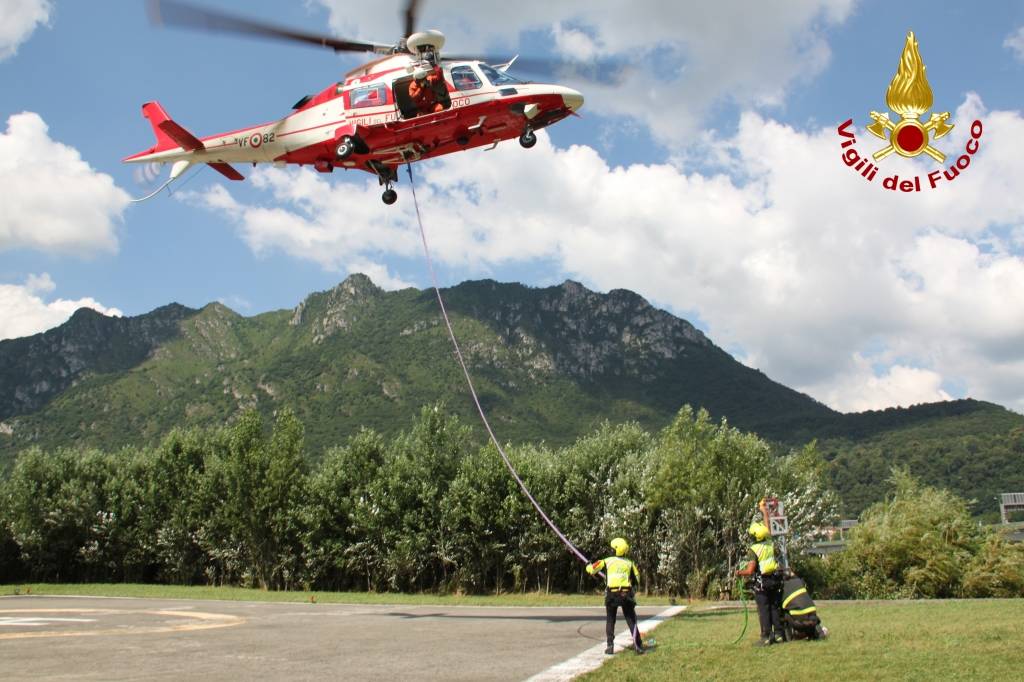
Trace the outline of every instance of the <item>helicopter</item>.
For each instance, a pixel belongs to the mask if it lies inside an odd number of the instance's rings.
[[[361,170],[375,175],[383,188],[382,201],[389,205],[395,203],[399,165],[484,146],[493,148],[501,141],[517,138],[522,148],[532,148],[537,142],[536,131],[576,114],[585,100],[580,92],[565,86],[522,81],[507,72],[519,57],[500,63],[493,59],[444,55],[445,36],[438,30],[415,31],[417,0],[410,0],[405,11],[405,38],[394,44],[363,42],[298,31],[170,0],[150,0],[147,7],[153,23],[255,36],[315,45],[339,52],[367,52],[377,56],[371,61],[350,71],[317,94],[304,96],[292,106],[293,111],[280,120],[199,138],[171,118],[157,100],[142,104],[142,113],[152,127],[156,142],[152,147],[123,159],[124,163],[171,164],[170,176],[161,190],[196,164],[206,164],[232,181],[245,179],[232,163],[312,166],[319,173],[332,173],[336,168]]]

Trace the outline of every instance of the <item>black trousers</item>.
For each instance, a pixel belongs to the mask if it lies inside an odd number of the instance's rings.
[[[605,597],[606,615],[606,637],[608,646],[612,646],[614,641],[617,610],[621,607],[623,614],[634,640],[634,644],[638,649],[643,646],[637,624],[635,609],[636,603],[633,591],[619,592],[608,590]]]
[[[795,617],[784,616],[784,619],[790,628],[795,639],[820,639],[822,634],[820,623],[820,619],[814,613]]]
[[[754,598],[757,605],[762,639],[767,638],[783,638],[784,634],[781,616],[782,588],[782,581],[774,575],[761,576],[761,586],[754,589]]]

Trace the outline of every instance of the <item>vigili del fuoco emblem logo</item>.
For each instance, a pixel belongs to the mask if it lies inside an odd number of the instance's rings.
[[[921,117],[933,107],[933,93],[926,75],[926,67],[920,54],[918,42],[911,30],[907,36],[896,74],[892,79],[886,93],[886,104],[889,110],[882,113],[870,111],[872,122],[866,128],[870,133],[889,143],[871,154],[871,161],[855,148],[856,140],[853,129],[853,120],[849,119],[838,127],[843,162],[870,182],[875,179],[881,162],[894,153],[909,159],[925,154],[939,164],[945,164],[946,154],[931,143],[948,134],[955,126],[949,122],[950,112],[932,112],[925,122]],[[920,192],[924,186],[934,189],[943,181],[951,182],[969,167],[972,158],[978,150],[983,129],[980,119],[971,124],[970,135],[963,153],[944,170],[934,170],[928,173],[924,182],[920,176],[901,176],[897,173],[883,178],[881,185],[886,189],[904,192]],[[901,117],[894,122],[889,111]]]

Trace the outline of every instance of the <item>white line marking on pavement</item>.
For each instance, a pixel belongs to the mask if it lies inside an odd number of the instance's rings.
[[[36,626],[51,622],[95,622],[95,619],[81,618],[38,617],[17,618],[9,617],[0,617],[0,626],[9,625],[17,625]]]
[[[529,678],[526,682],[565,682],[601,666],[608,656],[604,652],[606,645],[602,642],[572,658],[555,665]],[[638,629],[645,634],[649,634],[656,626],[686,609],[686,605],[671,607],[651,618],[638,623]],[[614,643],[617,649],[633,648],[632,636],[627,628],[615,638]]]

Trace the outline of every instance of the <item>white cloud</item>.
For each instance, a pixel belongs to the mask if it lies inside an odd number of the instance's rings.
[[[1024,62],[1024,25],[1008,36],[1004,41],[1003,46],[1011,50],[1018,61]]]
[[[47,272],[40,275],[29,275],[25,283],[21,285],[0,283],[0,339],[18,338],[42,332],[64,323],[78,308],[87,307],[109,316],[123,316],[120,310],[104,306],[91,297],[82,298],[77,300],[58,299],[47,302],[45,298],[57,288],[55,284]]]
[[[543,32],[556,50],[586,61],[596,56],[623,59],[638,65],[612,84],[596,82],[576,83],[587,97],[587,109],[609,116],[635,118],[650,128],[656,140],[676,146],[687,144],[711,110],[725,100],[747,106],[780,104],[790,86],[819,73],[827,66],[831,53],[823,35],[826,29],[843,23],[853,10],[857,0],[795,0],[783,3],[751,3],[744,0],[721,0],[713,3],[595,0],[584,4],[552,3],[547,0],[520,0],[511,12],[506,2],[475,2],[470,12],[461,5],[422,2],[419,28],[439,28],[447,35],[446,49],[457,54],[516,54],[518,41],[526,31]],[[397,40],[402,29],[398,18],[405,0],[383,0],[375,5],[375,12],[354,13],[346,0],[318,0],[329,12],[329,26],[341,35],[383,42]]]
[[[0,62],[16,54],[18,46],[27,40],[39,25],[48,25],[50,20],[53,7],[49,0],[0,0]]]
[[[559,54],[570,56],[583,62],[588,62],[600,56],[603,50],[594,37],[578,29],[562,25],[562,22],[556,22],[551,29],[555,49]]]
[[[383,288],[404,288],[412,284],[390,274],[386,268],[371,256],[375,253],[415,255],[417,243],[408,220],[408,206],[405,214],[388,208],[377,197],[368,202],[367,197],[380,191],[375,179],[366,179],[361,183],[331,183],[322,176],[311,171],[292,167],[287,169],[257,168],[250,178],[257,189],[267,190],[277,202],[291,208],[250,206],[238,203],[221,184],[202,192],[179,192],[176,196],[184,200],[222,213],[239,226],[240,235],[256,255],[265,255],[278,249],[294,257],[315,262],[327,270],[367,273]]]
[[[941,374],[936,371],[896,364],[887,367],[878,372],[867,358],[856,352],[846,373],[830,377],[822,385],[802,387],[828,405],[845,412],[860,412],[868,410],[877,410],[895,406],[907,407],[916,404],[948,400],[952,398],[942,387],[943,379]]]
[[[118,245],[115,227],[129,201],[128,195],[116,185],[110,176],[96,171],[85,162],[77,150],[50,138],[47,125],[37,113],[25,112],[8,117],[6,132],[0,134],[0,228],[0,251],[15,248],[28,248],[46,251],[60,251],[80,254],[100,251],[115,252]]]
[[[511,141],[490,152],[473,151],[418,165],[418,191],[434,259],[466,276],[479,276],[498,266],[540,258],[597,289],[629,288],[674,311],[695,311],[719,346],[742,349],[743,361],[842,410],[937,400],[965,385],[967,393],[1024,411],[1024,267],[1020,238],[1024,210],[1014,183],[1024,175],[1024,118],[1017,112],[987,112],[977,95],[969,95],[955,113],[956,129],[938,143],[952,164],[963,150],[975,116],[984,122],[980,148],[963,174],[938,189],[906,194],[881,188],[885,176],[922,177],[939,166],[929,159],[887,158],[873,183],[843,164],[836,128],[801,131],[748,112],[733,137],[716,140],[713,153],[732,162],[732,174],[685,173],[669,164],[611,167],[590,147],[554,148],[542,130],[537,146],[527,152]],[[205,202],[239,221],[244,238],[256,252],[276,249],[338,270],[391,257],[414,258],[418,242],[410,193],[404,180],[399,203],[387,209],[378,201],[376,182],[331,184],[310,170],[273,171],[255,177],[283,205],[272,209],[238,203],[220,187],[205,194]],[[869,155],[880,143],[860,129],[856,149]]]

